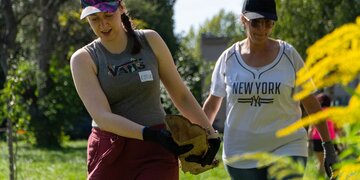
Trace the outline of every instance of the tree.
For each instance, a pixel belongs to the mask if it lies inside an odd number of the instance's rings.
[[[58,83],[51,72],[51,61],[60,56],[59,60],[66,60],[68,52],[73,45],[65,44],[61,51],[58,45],[68,41],[62,41],[60,34],[72,33],[68,31],[64,33],[63,28],[59,28],[58,12],[62,4],[68,1],[14,1],[6,0],[13,8],[13,13],[17,17],[9,18],[12,15],[6,14],[2,17],[9,19],[15,19],[15,23],[8,23],[17,25],[8,29],[15,29],[14,37],[12,43],[2,44],[4,46],[10,46],[6,44],[17,44],[16,49],[12,48],[6,48],[7,52],[1,53],[2,61],[5,56],[12,57],[4,62],[10,63],[10,69],[14,69],[14,73],[7,75],[7,83],[13,85],[4,87],[2,94],[3,117],[14,117],[10,119],[15,123],[15,129],[24,127],[18,125],[24,119],[30,123],[26,123],[31,128],[27,128],[29,136],[34,135],[38,146],[47,147],[59,147],[61,142],[62,136],[63,125],[66,119],[55,119],[56,115],[61,114],[68,114],[58,111],[61,109],[66,110],[62,103],[58,102],[54,95],[64,95],[63,97],[73,98],[74,96],[65,95],[71,92],[75,93],[73,86],[71,91],[58,92],[62,87],[71,87],[72,81]],[[34,63],[30,67],[36,68],[32,71],[27,74],[22,74],[27,71],[16,71],[17,68],[22,67],[21,62],[28,61]],[[36,77],[31,81],[36,83],[24,87],[21,83],[23,75],[30,77]],[[31,118],[27,119],[27,114],[22,114],[20,106],[28,104],[24,110],[29,113]],[[58,66],[60,63],[53,63],[57,70],[61,71],[62,67]],[[20,116],[12,116],[7,109],[10,108],[16,114]],[[66,76],[71,80],[70,70]],[[77,104],[76,97],[71,103]],[[7,37],[6,31],[0,33],[6,33],[1,37]],[[14,91],[14,88],[19,88],[21,91]],[[27,103],[23,103],[21,99],[25,99]],[[11,84],[11,79],[17,80]],[[65,112],[73,112],[71,109]],[[73,12],[79,10],[74,8]],[[79,33],[74,35],[75,36],[84,33]],[[72,26],[76,23],[67,25]],[[14,103],[9,104],[10,100]],[[81,32],[82,28],[77,30]],[[20,97],[15,99],[11,97]],[[58,91],[56,94],[52,92]],[[77,7],[73,5],[70,7]]]
[[[141,21],[146,22],[142,28],[148,28],[153,29],[159,33],[162,37],[166,43],[170,50],[172,54],[175,54],[178,48],[177,39],[173,32],[174,26],[174,22],[173,18],[174,12],[173,7],[176,1],[174,0],[127,0],[126,3],[130,16],[138,20],[140,19]]]
[[[0,30],[0,41],[1,45],[0,56],[0,67],[1,65],[0,74],[0,88],[2,88],[6,78],[8,70],[8,63],[10,56],[15,50],[16,45],[15,41],[17,32],[18,31],[17,26],[18,23],[15,17],[13,9],[11,0],[0,0],[0,10],[4,12],[4,15],[1,14],[0,17],[1,22],[6,22],[4,23],[0,23],[1,27],[6,27]],[[15,176],[15,161],[13,149],[13,133],[12,129],[13,129],[12,119],[6,118],[7,122],[7,136],[9,156],[9,168],[10,172],[9,179],[13,180]],[[0,119],[0,125],[4,118],[4,117]],[[6,100],[5,103],[9,103]],[[9,110],[8,108],[5,110]]]
[[[61,134],[61,126],[53,126],[52,123],[46,115],[46,102],[41,103],[41,99],[44,99],[49,93],[52,87],[53,83],[49,77],[50,75],[50,60],[54,51],[56,42],[56,32],[57,16],[60,6],[67,1],[65,0],[40,0],[40,6],[37,7],[40,9],[40,29],[38,42],[37,57],[37,64],[39,72],[39,76],[36,76],[38,96],[34,97],[32,105],[30,111],[32,115],[32,122],[34,126],[35,130],[35,134],[37,145],[43,147],[53,146],[54,147],[60,147],[61,141],[58,134]],[[47,131],[49,127],[54,127],[51,131]]]
[[[210,20],[206,20],[202,26],[200,27],[199,34],[210,34],[217,37],[227,37],[231,40],[230,44],[231,44],[244,38],[243,28],[239,22],[240,22],[240,17],[234,13],[232,12],[226,12],[225,10],[221,9],[217,15],[213,16]]]
[[[205,62],[199,57],[195,51],[195,43],[194,45],[195,34],[193,30],[191,29],[188,35],[184,37],[180,37],[182,42],[179,44],[179,48],[177,52],[174,56],[174,59],[179,73],[186,86],[187,86],[198,102],[201,103],[203,98],[202,93],[202,81],[204,72],[210,68],[204,68],[207,67]],[[172,102],[170,98],[167,94],[164,88],[162,88],[161,95],[162,103],[165,109],[168,114],[178,114],[179,112],[175,107]]]
[[[1,0],[0,3],[0,10],[5,13],[4,14],[0,14],[0,26],[5,28],[0,28],[0,41],[1,45],[0,52],[0,64],[1,68],[0,75],[0,83],[1,81],[0,87],[2,87],[4,82],[5,82],[5,77],[7,76],[8,66],[8,62],[10,58],[10,56],[14,55],[16,50],[16,41],[15,41],[18,30],[18,19],[16,19],[13,8],[13,5],[11,0]]]
[[[341,25],[345,23],[352,22],[360,13],[360,2],[357,0],[335,0],[329,1],[307,0],[294,1],[282,0],[276,0],[277,6],[277,11],[279,19],[276,23],[273,33],[274,37],[282,39],[292,44],[298,50],[302,57],[306,57],[305,50],[318,39]]]
[[[205,21],[198,31],[196,40],[195,51],[200,58],[201,39],[203,35],[211,36],[216,37],[226,37],[229,41],[227,47],[238,41],[241,41],[245,36],[244,30],[240,22],[240,16],[232,12],[227,12],[224,10],[220,10],[218,14],[214,16],[210,19]],[[213,68],[215,61],[207,64],[207,71],[204,71],[203,75],[205,80],[203,87],[207,88],[202,90],[205,91],[203,96],[207,96],[208,88],[210,84],[211,76]]]

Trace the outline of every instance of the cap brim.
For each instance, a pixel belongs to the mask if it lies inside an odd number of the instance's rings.
[[[100,12],[114,12],[118,9],[119,3],[119,1],[114,1],[116,2],[107,2],[99,3],[93,6],[87,6],[87,7],[83,9],[81,14],[80,19],[82,19],[92,14]]]
[[[81,14],[80,19],[83,19],[88,16],[95,13],[102,12],[101,10],[93,6],[89,6],[83,9]]]
[[[269,19],[276,21],[277,21],[277,15],[269,13],[265,13],[259,12],[261,13],[253,12],[245,12],[244,14],[247,18],[251,20],[254,19],[258,19],[262,18]]]

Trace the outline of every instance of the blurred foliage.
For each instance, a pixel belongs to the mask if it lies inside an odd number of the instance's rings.
[[[135,25],[138,29],[143,28],[147,28],[152,29],[158,32],[160,36],[164,39],[172,54],[175,54],[178,49],[178,44],[177,39],[173,31],[174,27],[174,22],[173,18],[174,12],[173,8],[174,6],[175,0],[125,0],[127,10],[129,14],[134,20]]]
[[[314,87],[309,85],[311,76],[314,76],[313,81],[318,88],[322,88],[340,83],[345,86],[352,80],[358,77],[360,70],[359,59],[360,61],[360,15],[357,19],[356,23],[352,23],[346,24],[338,28],[318,41],[308,49],[309,55],[304,67],[298,72],[296,84],[303,87],[303,90],[293,97],[297,99],[302,99],[314,91]],[[360,94],[360,85],[354,90],[348,88],[348,92],[353,95],[347,107],[332,107],[311,116],[306,117],[304,120],[297,123],[284,130],[279,132],[279,135],[286,135],[293,132],[303,126],[314,123],[325,118],[334,119],[335,123],[341,127],[348,123],[354,123],[359,120]]]
[[[303,93],[297,95],[295,98],[300,99],[307,95],[315,90],[313,85],[308,81],[310,77],[319,89],[334,85],[338,83],[346,86],[357,77],[360,71],[360,16],[356,19],[356,23],[348,23],[336,29],[331,33],[325,36],[321,39],[315,42],[307,51],[308,56],[306,60],[306,69],[299,70],[299,77],[297,80],[297,85],[302,85],[304,89]]]
[[[44,74],[37,70],[35,61],[21,60],[19,62],[12,64],[4,87],[1,92],[0,101],[2,111],[0,115],[2,119],[11,119],[14,123],[14,132],[17,132],[20,138],[32,143],[38,143],[39,140],[46,141],[46,139],[42,136],[48,136],[52,138],[52,142],[56,140],[57,144],[61,144],[65,138],[64,134],[64,130],[73,129],[75,124],[82,116],[86,115],[82,104],[75,90],[70,73],[69,66],[60,67],[54,61],[51,67],[51,78],[54,83],[50,93],[42,98],[39,98],[37,89],[39,81],[34,81],[34,76],[38,79],[44,79]],[[31,113],[34,109],[34,105],[40,107],[48,121],[39,121],[39,119],[31,117]],[[77,132],[69,133],[71,135]],[[47,142],[49,147],[51,143]]]
[[[202,26],[201,24],[199,31],[192,36],[196,37],[192,39],[196,40],[196,42],[191,42],[196,45],[193,45],[196,56],[201,57],[202,38],[207,38],[218,37],[220,38],[225,37],[228,41],[227,47],[231,46],[232,44],[245,38],[244,30],[242,26],[239,22],[239,15],[232,12],[226,12],[225,10],[221,9],[218,14],[214,16],[210,19],[206,20]],[[215,61],[207,62],[206,65],[208,67],[203,67],[207,70],[203,74],[203,97],[205,98],[208,96],[211,79],[212,71],[217,59]]]
[[[305,67],[301,69],[297,75],[297,79],[296,83],[303,86],[303,91],[295,95],[295,98],[301,99],[307,96],[313,89],[307,84],[310,76],[314,76],[314,83],[320,88],[340,83],[343,85],[352,96],[348,105],[344,107],[331,107],[317,113],[308,116],[294,124],[281,130],[277,134],[280,136],[284,136],[293,132],[300,128],[308,125],[315,124],[326,119],[332,119],[336,126],[344,129],[345,135],[336,141],[346,146],[346,149],[340,155],[340,161],[335,167],[338,179],[360,179],[360,141],[359,137],[360,127],[359,123],[360,115],[360,85],[354,90],[350,88],[346,87],[349,82],[358,77],[360,70],[359,62],[360,58],[360,15],[354,23],[349,23],[337,28],[332,32],[316,42],[308,49],[308,58],[305,64]]]
[[[210,82],[212,70],[215,62],[209,62],[205,61],[202,57],[201,50],[201,43],[202,38],[211,37],[224,37],[229,40],[228,46],[244,37],[241,26],[237,22],[238,18],[235,14],[231,12],[227,12],[224,10],[220,10],[218,14],[207,20],[200,26],[199,30],[195,32],[195,30],[192,26],[187,35],[181,37],[182,41],[181,40],[179,51],[176,55],[178,69],[185,82],[189,87],[191,91],[194,95],[200,104],[202,104],[204,99],[207,97],[208,89]]]
[[[218,14],[214,16],[210,19],[206,20],[204,24],[200,26],[200,29],[198,34],[198,38],[202,36],[200,35],[205,35],[217,37],[226,37],[230,40],[228,45],[231,45],[236,42],[242,40],[245,36],[244,31],[242,26],[239,22],[239,15],[236,14],[232,12],[227,12],[223,9],[221,9]]]
[[[31,118],[29,111],[30,106],[33,102],[30,96],[35,94],[38,92],[34,92],[36,85],[36,81],[32,80],[36,75],[36,70],[33,62],[28,61],[24,60],[21,60],[17,63],[11,65],[8,74],[6,82],[3,89],[1,90],[0,101],[1,107],[0,116],[2,117],[0,120],[0,125],[2,120],[11,119],[14,123],[13,127],[15,132],[22,130],[26,132],[31,132],[31,127],[29,126]],[[26,133],[27,139],[33,138],[33,133]]]
[[[180,43],[178,51],[174,57],[176,62],[177,69],[183,81],[198,102],[202,103],[203,99],[202,92],[202,87],[203,83],[202,79],[205,72],[211,70],[208,67],[207,63],[197,56],[194,50],[194,47],[190,45],[192,40],[194,36],[192,34],[188,34],[188,36],[182,38],[182,42]],[[162,92],[161,96],[163,105],[165,109],[168,114],[178,114],[179,112],[174,106],[171,100],[166,92],[164,88],[162,88]]]
[[[277,6],[278,21],[277,21],[273,31],[273,36],[285,40],[294,46],[303,57],[307,57],[305,53],[307,48],[320,38],[334,30],[337,27],[345,23],[353,22],[360,13],[360,0],[325,0],[321,1],[317,0],[299,0],[295,1],[283,0],[276,0]]]
[[[88,134],[84,134],[85,132],[89,133],[91,127],[89,119],[84,123],[89,124],[86,126],[79,124],[80,120],[88,116],[84,107],[75,89],[73,82],[69,65],[61,66],[57,61],[52,61],[50,67],[50,77],[53,83],[53,87],[49,93],[46,96],[39,100],[38,105],[42,110],[49,121],[49,125],[52,126],[59,131],[58,133],[65,136],[64,131],[73,138],[77,138],[77,136],[81,136],[84,138],[86,138]],[[80,126],[77,128],[73,126]],[[62,135],[61,138],[65,138]]]
[[[42,20],[41,15],[41,6],[38,2],[30,1],[17,1],[13,0],[13,10],[16,16],[18,32],[16,37],[17,49],[13,49],[9,57],[9,65],[12,70],[7,79],[6,84],[11,84],[12,88],[19,89],[18,91],[3,89],[2,97],[13,97],[14,104],[10,104],[6,103],[6,99],[2,98],[3,109],[8,109],[17,115],[12,115],[3,110],[2,118],[8,118],[15,122],[15,132],[19,132],[30,141],[40,146],[48,146],[57,147],[61,144],[65,137],[63,132],[68,127],[64,125],[75,124],[74,118],[85,114],[82,108],[82,104],[77,103],[78,98],[68,94],[76,94],[72,81],[68,63],[68,59],[75,49],[81,47],[84,42],[86,43],[90,42],[91,36],[89,36],[91,30],[81,24],[85,23],[79,21],[79,2],[68,1],[62,6],[58,12],[58,18],[52,23],[52,30],[57,36],[51,36],[52,40],[49,39],[48,43],[55,42],[55,48],[49,50],[52,58],[48,59],[48,64],[52,64],[54,71],[50,70],[46,72],[39,69],[38,59],[40,31],[39,30]],[[48,93],[40,97],[39,92],[39,88],[46,88]],[[25,80],[14,83],[11,79],[20,79]],[[71,101],[70,105],[65,103]],[[66,79],[68,81],[59,82]],[[40,52],[40,54],[45,53],[49,52]],[[23,78],[24,75],[27,79]]]
[[[174,56],[178,70],[178,71],[184,82],[199,103],[202,104],[207,95],[207,85],[210,81],[209,76],[211,73],[213,68],[214,62],[207,62],[202,58],[201,51],[201,39],[203,36],[220,37],[227,37],[230,43],[236,41],[242,37],[239,25],[235,23],[236,17],[233,13],[227,13],[223,10],[221,10],[218,15],[214,16],[211,20],[207,20],[201,28],[196,32],[192,27],[186,35],[182,37],[179,34],[181,41],[177,52]],[[162,96],[163,104],[167,113],[173,114],[177,114],[179,113],[172,103],[165,91],[162,87]],[[206,92],[204,93],[204,89]]]
[[[190,28],[188,33],[179,38],[182,39],[182,44],[192,51],[195,58],[200,59],[202,55],[201,54],[201,39],[204,37],[224,37],[229,40],[228,45],[229,46],[234,43],[244,38],[244,34],[242,26],[238,23],[239,19],[238,15],[232,12],[227,12],[221,8],[220,12],[209,19],[208,19],[200,26],[198,30],[193,27]]]

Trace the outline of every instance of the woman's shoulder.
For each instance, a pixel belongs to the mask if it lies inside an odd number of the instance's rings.
[[[136,31],[140,34],[144,35],[146,38],[157,38],[161,36],[154,30],[150,29],[140,29],[138,30],[134,30]]]
[[[152,44],[158,42],[160,42],[158,41],[163,39],[161,37],[155,30],[149,29],[139,29],[135,30],[135,31],[139,39],[142,41],[149,42],[147,43]]]
[[[165,43],[161,36],[154,30],[150,29],[143,29],[139,30],[135,30],[138,32],[140,40],[147,43],[152,49],[156,51],[156,48],[157,50],[159,46],[160,47],[162,48]]]
[[[98,48],[98,44],[100,43],[99,39],[96,39],[86,45],[77,50],[72,54],[71,59],[78,59],[84,57],[89,56],[89,51],[94,50]]]
[[[73,53],[70,59],[70,66],[73,72],[75,70],[79,70],[83,69],[83,70],[87,69],[92,68],[96,74],[97,70],[95,63],[93,62],[89,52],[83,47]]]
[[[278,43],[279,43],[280,47],[282,47],[286,50],[284,51],[291,51],[295,50],[294,46],[290,43],[286,41],[279,39],[275,39],[277,40],[272,40],[274,41]]]
[[[281,40],[277,40],[279,43],[282,50],[282,53],[286,56],[282,56],[284,57],[291,61],[295,66],[295,67],[297,70],[303,66],[303,60],[301,56],[293,45],[285,41]]]
[[[235,53],[241,45],[243,42],[244,41],[239,41],[241,42],[236,42],[234,43],[226,49],[223,51],[222,55],[230,56],[231,55]]]
[[[90,56],[87,50],[83,47],[79,49],[73,53],[70,59],[70,63],[71,65],[75,65],[77,64],[86,62],[86,58],[87,60],[89,56],[90,58]]]
[[[145,34],[153,34],[153,33],[157,34],[157,32],[155,30],[151,29],[138,29],[135,31],[139,31]]]
[[[100,43],[99,40],[100,39],[95,39],[95,40],[80,48],[73,53],[70,60],[72,64],[73,63],[82,63],[87,62],[87,60],[91,59],[90,51],[94,51],[98,48],[99,48],[98,44]],[[79,61],[81,62],[78,62]]]

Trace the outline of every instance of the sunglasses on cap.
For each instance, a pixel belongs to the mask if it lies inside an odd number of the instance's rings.
[[[263,25],[266,28],[271,28],[273,27],[275,22],[273,21],[275,20],[260,18],[262,19],[253,19],[251,20],[245,16],[243,16],[249,23],[250,21],[250,25],[254,28],[259,28]]]

